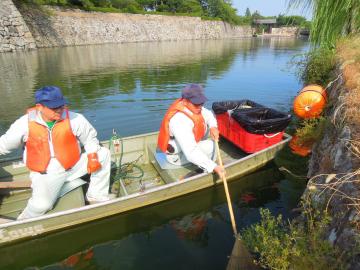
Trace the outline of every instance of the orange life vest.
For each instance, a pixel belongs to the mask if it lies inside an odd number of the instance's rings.
[[[65,110],[66,118],[56,122],[51,131],[51,136],[47,127],[38,123],[35,121],[37,113],[36,107],[28,110],[28,118],[29,120],[28,125],[29,133],[26,145],[26,165],[30,170],[38,172],[45,172],[50,161],[51,157],[50,147],[49,143],[52,143],[54,151],[55,157],[66,170],[74,166],[80,160],[80,149],[76,137],[72,132],[70,124],[69,114],[67,109]],[[50,137],[51,137],[51,141],[49,141]]]
[[[165,153],[167,149],[170,137],[169,124],[171,118],[178,112],[184,113],[188,117],[193,121],[194,125],[193,131],[196,142],[198,142],[204,137],[206,129],[205,121],[201,113],[200,114],[194,113],[188,105],[188,101],[185,99],[177,99],[169,108],[165,115],[160,127],[160,130],[158,138],[158,147],[161,151]]]

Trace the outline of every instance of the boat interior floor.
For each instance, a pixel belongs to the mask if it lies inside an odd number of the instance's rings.
[[[166,184],[182,180],[186,178],[194,176],[203,172],[203,171],[196,166],[190,163],[183,166],[177,166],[171,169],[162,169],[156,157],[157,154],[156,149],[156,144],[149,144],[145,151],[148,155],[148,160],[142,164],[138,164],[143,172],[143,175],[140,179],[139,172],[135,168],[124,177],[115,181],[113,185],[112,192],[118,194],[118,196],[124,196],[144,191]],[[223,160],[224,165],[225,165],[245,157],[247,154],[242,151],[230,142],[222,138],[219,143],[221,155]]]

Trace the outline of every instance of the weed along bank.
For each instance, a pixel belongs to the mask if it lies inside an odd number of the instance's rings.
[[[303,68],[302,78],[306,85],[294,100],[294,111],[298,118],[292,140],[289,145],[292,152],[299,156],[308,156],[309,160],[305,164],[302,176],[294,173],[297,166],[291,168],[288,162],[284,167],[288,166],[291,171],[284,169],[296,181],[308,181],[298,210],[300,215],[288,224],[283,220],[281,216],[275,217],[266,209],[261,210],[262,222],[247,229],[244,234],[245,241],[251,249],[260,254],[260,264],[271,269],[360,269],[359,229],[360,201],[359,181],[360,113],[358,106],[360,99],[360,68],[359,56],[360,36],[356,35],[337,42],[335,50],[322,47],[312,51],[306,59],[306,65],[300,64]],[[268,242],[280,244],[269,246]],[[268,243],[260,239],[267,239]]]

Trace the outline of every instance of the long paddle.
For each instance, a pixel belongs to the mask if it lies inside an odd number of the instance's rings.
[[[224,186],[227,202],[228,207],[230,215],[231,222],[235,238],[235,243],[227,266],[227,270],[239,269],[246,270],[254,270],[259,269],[254,263],[252,258],[250,254],[242,242],[240,236],[237,232],[235,220],[232,205],[231,199],[227,183],[227,180],[225,176],[223,176],[222,179]],[[217,154],[219,165],[223,167],[223,164],[220,152],[218,141],[215,140]]]
[[[235,220],[233,211],[232,204],[228,188],[227,181],[226,177],[223,175],[222,179],[225,191],[227,202],[228,207],[230,215],[231,222],[233,230],[235,236],[237,236],[237,232]],[[221,167],[223,167],[223,164],[220,152],[218,141],[215,141],[216,148],[218,160]]]

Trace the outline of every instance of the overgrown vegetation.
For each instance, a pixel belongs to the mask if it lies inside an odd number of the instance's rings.
[[[261,222],[253,225],[242,232],[243,239],[250,250],[259,255],[258,264],[267,269],[275,269],[279,270],[294,269],[294,270],[313,269],[321,270],[330,269],[339,270],[344,269],[348,269],[347,262],[350,256],[345,254],[335,246],[332,245],[326,238],[326,228],[330,222],[330,218],[325,211],[320,211],[310,205],[308,201],[303,203],[303,207],[304,223],[299,223],[295,221],[284,221],[281,215],[273,217],[268,209],[260,209],[261,218]]]
[[[331,227],[341,226],[336,222],[344,222],[341,216],[337,217],[335,212],[339,211],[338,215],[344,215],[350,211],[358,217],[360,213],[360,201],[357,188],[359,181],[360,169],[354,169],[356,171],[342,174],[331,173],[318,175],[309,180],[307,189],[301,205],[301,215],[294,220],[285,222],[280,216],[272,217],[269,210],[261,210],[261,222],[250,227],[243,232],[243,237],[249,248],[259,256],[258,262],[263,267],[270,269],[349,269],[351,262],[360,252],[358,235],[352,235],[346,240],[355,242],[350,244],[352,248],[347,250],[340,250],[337,245],[333,245],[329,238],[337,239],[338,236],[331,237],[329,229],[332,221]],[[334,124],[334,128],[341,127],[344,121],[352,126],[351,130],[353,139],[347,144],[355,159],[360,160],[360,111],[358,107],[360,100],[360,35],[351,36],[350,34],[359,33],[360,29],[360,2],[356,0],[346,0],[342,1],[332,0],[319,1],[315,0],[292,0],[292,6],[302,4],[313,9],[314,19],[311,29],[312,48],[310,53],[300,56],[300,60],[295,61],[298,68],[298,75],[305,85],[312,84],[319,84],[325,87],[337,80],[334,73],[336,63],[342,63],[342,77],[346,88],[349,92],[345,98],[338,114],[335,124],[333,119],[327,120],[323,117],[301,121],[296,131],[299,142],[305,143],[321,140],[323,131],[330,121]],[[356,218],[352,217],[349,221],[354,229],[359,230],[360,226]],[[328,165],[320,164],[323,169]],[[330,217],[330,210],[332,215],[334,222]],[[344,35],[346,39],[340,40]],[[336,41],[338,45],[335,51]],[[330,203],[336,198],[336,202]]]
[[[297,55],[293,60],[291,64],[295,65],[297,69],[297,75],[301,81],[303,81],[305,85],[312,84],[317,84],[325,86],[328,83],[334,78],[334,71],[336,64],[335,50],[326,48],[320,48],[301,55]]]
[[[349,38],[341,40],[338,44],[337,49],[337,54],[339,62],[344,63],[342,66],[343,68],[343,75],[345,87],[349,90],[349,92],[345,99],[345,104],[347,105],[345,111],[345,116],[347,123],[351,126],[353,134],[354,139],[360,141],[360,111],[359,107],[360,101],[360,41],[360,35]]]

